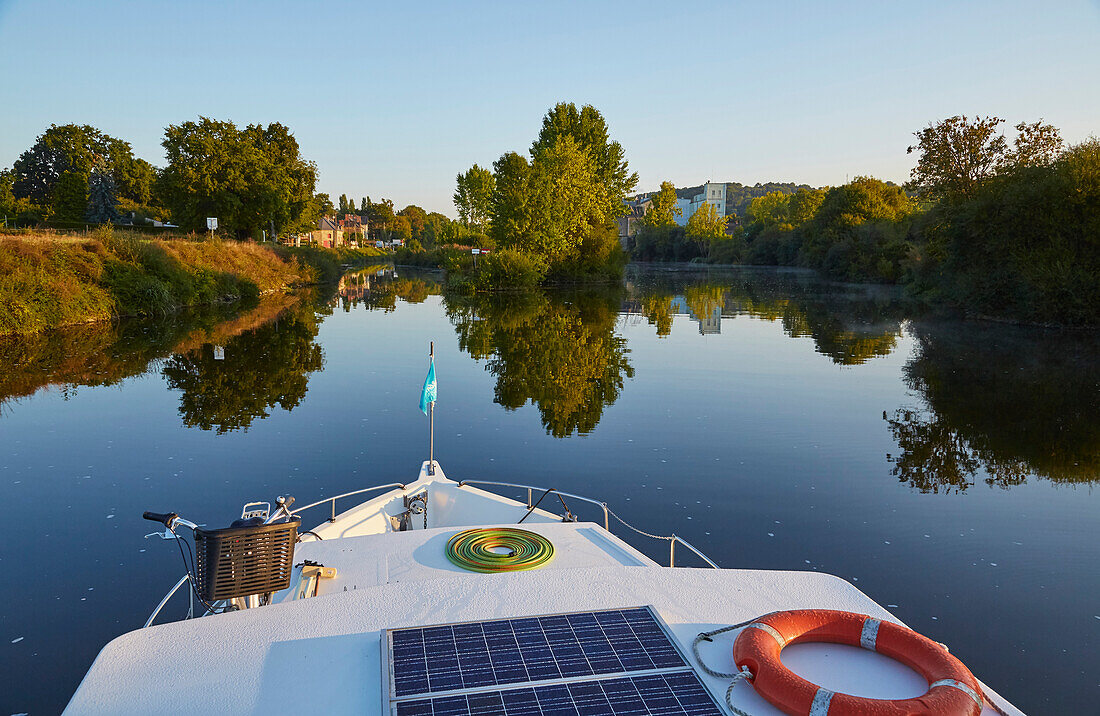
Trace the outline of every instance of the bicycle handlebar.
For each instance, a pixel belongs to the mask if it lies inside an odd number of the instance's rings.
[[[144,519],[161,523],[166,527],[170,528],[173,521],[175,521],[178,517],[178,513],[158,513],[146,511],[142,514]]]

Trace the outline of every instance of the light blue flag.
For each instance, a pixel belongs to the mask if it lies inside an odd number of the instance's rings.
[[[431,359],[430,366],[423,387],[420,399],[420,409],[426,416],[428,413],[428,407],[430,403],[435,403],[437,396],[437,386],[434,367],[434,359]]]

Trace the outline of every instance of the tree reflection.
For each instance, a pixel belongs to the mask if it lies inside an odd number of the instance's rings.
[[[457,331],[461,348],[477,360],[486,360],[486,369],[496,377],[495,402],[513,411],[532,401],[538,408],[547,433],[560,438],[591,432],[600,420],[605,406],[616,402],[626,379],[635,374],[628,360],[625,340],[615,332],[623,292],[617,288],[563,293],[527,292],[521,293],[446,297],[447,312]]]
[[[903,320],[913,307],[905,302],[896,290],[885,287],[857,286],[827,283],[809,272],[748,269],[707,269],[659,272],[635,270],[628,280],[629,299],[627,309],[641,312],[661,337],[671,334],[672,318],[679,305],[699,323],[701,333],[718,332],[717,318],[745,315],[768,321],[780,321],[785,333],[792,337],[811,337],[816,350],[841,365],[859,365],[875,357],[888,355],[896,348]]]
[[[258,301],[202,307],[155,319],[129,319],[114,323],[101,323],[60,329],[32,335],[0,337],[0,363],[5,367],[0,373],[0,406],[50,387],[58,387],[66,398],[77,393],[81,387],[114,385],[127,378],[145,373],[152,362],[169,357],[173,352],[187,351],[207,342],[224,343],[243,331],[265,324],[306,298],[304,294],[268,296]]]
[[[248,428],[256,418],[266,418],[275,405],[289,411],[298,406],[307,392],[308,374],[324,367],[321,347],[314,342],[318,331],[318,322],[312,309],[301,309],[286,314],[278,320],[241,333],[224,344],[224,359],[217,357],[214,344],[208,343],[171,357],[162,370],[170,388],[182,391],[179,411],[186,425],[220,433]]]
[[[917,323],[912,330],[919,347],[906,368],[907,384],[924,399],[924,409],[904,407],[883,416],[902,452],[888,456],[897,478],[922,491],[964,490],[976,482],[981,471],[987,484],[1006,488],[1023,483],[1032,475],[1063,483],[1095,482],[1100,476],[1100,386],[1095,378],[1100,360],[1100,340],[1096,336],[998,325],[972,324],[959,325]]]

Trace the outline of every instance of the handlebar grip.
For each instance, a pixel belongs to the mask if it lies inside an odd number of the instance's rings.
[[[143,512],[143,518],[147,520],[159,522],[167,527],[178,517],[177,513],[158,513],[147,511]]]

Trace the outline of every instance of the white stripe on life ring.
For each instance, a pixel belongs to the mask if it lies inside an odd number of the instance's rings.
[[[814,697],[808,716],[827,716],[832,698],[835,693],[824,688],[819,688]]]
[[[785,647],[786,641],[780,633],[773,627],[767,624],[754,622],[746,626],[746,628],[754,628],[762,630],[772,636],[777,642],[781,649]]]
[[[868,617],[863,624],[860,640],[861,647],[875,652],[878,632],[881,621]]]
[[[939,686],[948,686],[958,689],[962,691],[972,698],[979,707],[983,707],[982,700],[980,696],[971,688],[967,685],[959,681],[951,679],[941,679],[929,685],[929,690]]]

